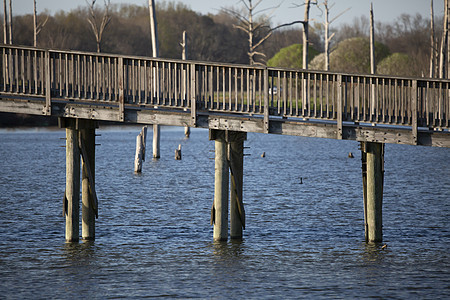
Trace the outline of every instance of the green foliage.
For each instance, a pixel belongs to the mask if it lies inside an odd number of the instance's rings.
[[[350,38],[339,43],[334,51],[330,55],[330,70],[335,71],[353,73],[370,73],[370,43],[368,38],[356,37],[358,38]],[[388,47],[381,43],[375,41],[375,62],[379,62],[390,54]]]
[[[404,76],[411,76],[416,75],[412,69],[412,60],[409,55],[402,53],[395,53],[383,59],[378,65],[377,68],[377,74],[389,75]]]
[[[267,65],[271,67],[281,67],[288,68],[301,69],[303,65],[303,44],[294,44],[287,47],[283,48],[268,61]],[[320,53],[317,50],[310,46],[309,45],[308,58],[308,63],[317,55]]]

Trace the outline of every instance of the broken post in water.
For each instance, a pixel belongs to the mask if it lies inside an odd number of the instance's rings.
[[[147,126],[144,126],[141,131],[139,135],[136,138],[136,152],[135,156],[134,169],[135,173],[141,173],[142,171],[142,162],[145,161],[146,138],[147,132]]]

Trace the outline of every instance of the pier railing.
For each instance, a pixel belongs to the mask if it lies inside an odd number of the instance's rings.
[[[321,71],[277,69],[252,66],[152,58],[42,49],[1,45],[1,55],[0,94],[5,95],[43,99],[49,109],[53,100],[77,101],[99,105],[111,104],[123,111],[125,106],[131,106],[217,112],[275,117],[329,120],[336,121],[341,127],[343,122],[382,124],[449,129],[450,125],[450,80],[390,77],[386,76],[347,74]]]

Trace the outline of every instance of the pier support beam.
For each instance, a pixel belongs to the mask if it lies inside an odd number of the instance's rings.
[[[211,222],[214,226],[214,231],[213,236],[214,240],[226,241],[228,238],[228,201],[230,181],[231,176],[231,205],[230,216],[231,238],[236,239],[242,239],[242,231],[245,226],[245,215],[244,206],[242,198],[243,180],[243,147],[246,137],[246,133],[238,132],[215,130],[210,130],[210,140],[215,140],[215,186],[214,201],[212,211]]]
[[[93,192],[91,190],[89,180],[92,180],[92,184],[95,185],[95,134],[96,122],[91,120],[86,120],[83,127],[80,131],[80,145],[83,145],[86,155],[82,162],[82,240],[95,240],[95,219],[96,215],[95,212],[97,208],[93,207],[95,203]]]
[[[78,145],[78,131],[75,125],[75,120],[67,120],[66,125],[66,184],[64,210],[66,222],[65,237],[67,242],[79,242],[79,205],[80,177],[80,153]]]
[[[153,127],[153,158],[155,159],[159,159],[160,157],[160,126],[156,124],[154,124]]]
[[[364,195],[364,206],[365,228],[365,238],[366,242],[382,242],[382,205],[383,195],[384,173],[384,145],[380,143],[368,142],[361,142],[362,160],[363,181]]]
[[[92,120],[88,120],[65,118],[59,118],[59,128],[66,128],[66,187],[63,206],[63,211],[66,221],[66,231],[65,236],[67,242],[79,242],[80,204],[80,164],[82,160],[82,236],[83,240],[91,240],[95,239],[95,219],[98,215],[98,203],[95,188],[95,130],[97,126],[96,122]]]
[[[243,235],[243,229],[245,229],[245,212],[243,204],[243,164],[244,144],[245,134],[238,133],[229,145],[229,156],[231,181],[230,210],[230,239],[242,239]]]
[[[215,181],[214,198],[213,211],[214,225],[213,236],[214,240],[225,241],[228,239],[228,191],[229,179],[227,153],[227,142],[223,139],[215,139]]]

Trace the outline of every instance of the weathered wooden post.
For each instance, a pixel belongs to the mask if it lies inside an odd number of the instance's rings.
[[[178,149],[175,149],[175,160],[181,160],[182,158],[181,148],[181,144],[179,144]]]
[[[153,158],[156,159],[160,158],[160,126],[156,124],[153,124]]]
[[[78,131],[76,127],[76,120],[72,119],[66,119],[62,127],[66,128],[66,187],[64,199],[64,212],[66,220],[66,227],[65,234],[66,242],[79,242],[79,207],[80,177],[80,155],[78,137]]]
[[[136,149],[134,167],[134,171],[139,174],[142,170],[142,162],[145,161],[146,143],[147,126],[144,126],[139,134],[136,139]]]
[[[246,133],[240,132],[229,132],[230,145],[229,158],[231,181],[230,210],[230,239],[242,239],[243,235],[243,229],[245,229],[245,213],[243,201],[243,168],[244,146],[244,141],[246,138]]]
[[[96,122],[91,120],[82,120],[83,125],[80,130],[80,147],[82,155],[82,240],[95,240],[95,218],[97,215],[97,204],[94,186],[95,186],[95,134]]]
[[[243,158],[244,142],[246,138],[246,132],[241,132],[218,130],[210,130],[210,140],[215,140],[215,188],[214,201],[212,209],[211,223],[214,225],[214,240],[228,240],[228,206],[229,186],[231,185],[230,206],[230,238],[235,239],[242,239],[243,234],[242,232],[245,227],[245,211],[242,197],[243,193]],[[229,182],[229,171],[231,174],[231,184]]]
[[[365,236],[366,242],[382,242],[382,202],[383,196],[384,170],[384,155],[383,144],[372,142],[362,142],[361,145],[362,156],[363,176],[364,200],[365,232]]]
[[[228,238],[228,205],[229,183],[229,168],[227,156],[228,146],[225,137],[225,131],[210,130],[210,140],[215,140],[215,178],[214,201],[212,209],[212,219],[211,221],[214,226],[213,233],[213,239],[217,241],[226,241]]]

